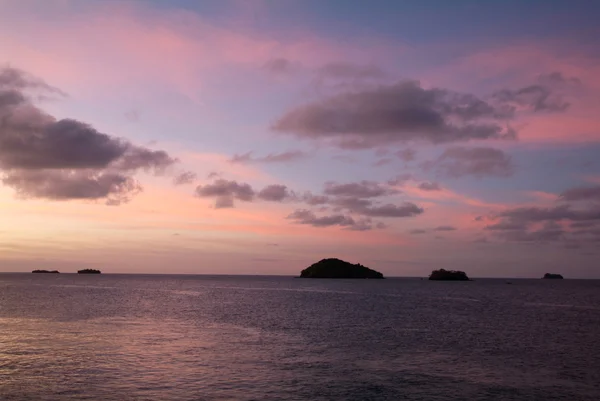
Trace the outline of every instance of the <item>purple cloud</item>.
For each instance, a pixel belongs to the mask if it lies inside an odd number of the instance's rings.
[[[270,185],[261,190],[258,194],[258,198],[267,201],[281,202],[282,201],[293,198],[293,196],[285,185],[274,184],[276,185]]]
[[[438,175],[455,178],[466,176],[485,177],[485,176],[500,177],[507,177],[514,174],[514,166],[510,157],[501,150],[487,147],[477,147],[473,148],[461,147],[453,147],[444,151],[436,160],[424,163],[422,167],[426,170],[433,169]]]
[[[235,181],[230,181],[223,179],[217,179],[214,183],[202,186],[198,186],[196,189],[196,195],[199,197],[213,197],[217,199],[215,206],[218,208],[229,207],[234,207],[234,199],[247,202],[251,202],[255,196],[255,192],[249,184],[243,183],[239,183]]]
[[[457,93],[442,89],[424,89],[417,81],[402,81],[392,85],[383,85],[366,90],[343,93],[293,109],[282,116],[273,126],[274,130],[291,134],[304,138],[333,140],[338,146],[346,148],[369,148],[413,140],[420,140],[436,143],[489,139],[513,139],[516,132],[505,128],[504,122],[497,119],[498,111],[491,105],[473,95]]]
[[[359,182],[341,184],[334,182],[329,182],[325,183],[324,194],[334,196],[344,196],[362,198],[367,198],[384,196],[398,193],[398,191],[380,184],[374,181],[363,180]]]
[[[304,209],[298,209],[289,215],[287,218],[294,221],[295,223],[309,225],[316,227],[322,227],[339,226],[349,230],[358,231],[364,231],[373,229],[373,225],[371,219],[360,219],[356,220],[350,216],[339,214],[319,217],[312,211]],[[380,223],[376,224],[376,228],[381,228]]]
[[[156,175],[162,173],[178,161],[163,150],[152,150],[135,145],[124,139],[101,133],[88,124],[72,119],[56,119],[33,104],[33,93],[42,92],[37,98],[44,98],[45,94],[63,94],[60,90],[54,88],[22,71],[12,68],[1,68],[0,73],[0,177],[2,183],[13,188],[19,196],[30,198],[42,198],[56,200],[85,199],[105,199],[108,204],[115,205],[125,202],[142,189],[132,175],[139,170],[153,171]]]

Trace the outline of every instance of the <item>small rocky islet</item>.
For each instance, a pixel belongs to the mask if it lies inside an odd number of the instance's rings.
[[[96,269],[84,269],[82,270],[78,270],[77,274],[101,274],[101,271]]]
[[[560,274],[547,273],[541,278],[546,279],[563,279],[563,276]]]
[[[471,281],[465,272],[456,270],[451,270],[440,269],[432,271],[429,277],[429,280],[444,281]]]
[[[316,278],[359,279],[382,279],[384,278],[383,274],[360,264],[354,264],[335,258],[327,258],[315,263],[301,271],[300,278]]]
[[[46,270],[36,269],[38,270],[33,270],[32,273],[49,273],[56,274],[60,273],[59,271],[55,270]]]

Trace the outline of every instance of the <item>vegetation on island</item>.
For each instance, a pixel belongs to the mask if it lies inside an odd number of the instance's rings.
[[[563,276],[559,274],[546,273],[543,277],[543,279],[563,279]]]
[[[77,274],[100,274],[101,272],[100,270],[92,269],[84,269],[82,270],[78,270]]]
[[[300,278],[347,278],[356,279],[360,278],[365,279],[384,279],[383,274],[379,272],[366,267],[360,264],[354,264],[335,258],[328,258],[315,263],[301,271]]]
[[[38,270],[33,270],[32,273],[60,273],[59,271],[55,270],[46,270],[36,269]]]
[[[438,269],[440,270],[433,270],[429,277],[429,280],[452,281],[471,281],[468,277],[465,272],[452,270]]]

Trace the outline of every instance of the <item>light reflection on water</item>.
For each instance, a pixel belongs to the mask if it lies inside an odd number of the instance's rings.
[[[594,305],[600,304],[600,282],[566,282],[558,283],[514,279],[512,286],[502,285],[504,281],[480,280],[470,283],[430,283],[417,280],[317,281],[282,278],[189,277],[165,276],[57,276],[0,275],[0,400],[84,400],[348,400],[545,399],[600,400],[600,347],[596,346],[600,327],[600,314]]]

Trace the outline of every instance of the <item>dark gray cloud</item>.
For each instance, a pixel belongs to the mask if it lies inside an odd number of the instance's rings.
[[[294,193],[291,193],[285,185],[273,184],[275,185],[270,185],[261,190],[258,194],[258,198],[267,201],[281,202],[287,199],[295,199]]]
[[[259,200],[272,202],[295,201],[301,199],[292,191],[291,191],[284,185],[277,184],[269,185],[257,192],[248,184],[219,178],[212,183],[205,185],[201,185],[196,188],[196,196],[206,198],[215,198],[215,208],[230,208],[235,206],[235,200],[251,202],[257,199]]]
[[[389,188],[375,181],[370,181],[364,180],[359,182],[341,184],[334,182],[329,182],[325,183],[324,194],[334,196],[343,196],[363,198],[379,197],[398,193],[396,189]]]
[[[62,95],[61,91],[17,69],[4,68],[0,70],[0,176],[4,185],[10,186],[21,196],[59,200],[78,199],[106,199],[111,205],[125,202],[141,188],[132,176],[139,170],[151,171],[157,174],[163,172],[178,161],[162,150],[152,150],[135,145],[124,139],[101,133],[88,124],[72,119],[56,119],[33,104],[35,99],[44,99],[51,95]]]
[[[506,127],[503,116],[490,104],[470,94],[463,94],[437,88],[425,89],[417,81],[402,81],[392,85],[383,85],[373,88],[339,94],[290,110],[274,123],[273,129],[305,138],[333,140],[338,146],[346,148],[367,148],[376,147],[413,140],[421,140],[436,143],[489,139],[514,139],[517,133]]]
[[[319,211],[325,211],[330,207],[336,214],[317,218],[313,211],[305,209],[300,209],[288,217],[308,225],[321,226],[335,225],[346,226],[353,230],[363,230],[386,227],[384,223],[371,221],[371,218],[400,218],[416,216],[423,213],[423,209],[410,202],[404,202],[398,205],[390,203],[374,203],[373,198],[384,196],[396,192],[376,182],[366,181],[347,184],[325,183],[325,195],[316,195],[310,192],[299,194],[280,184],[270,185],[257,192],[248,184],[222,179],[218,179],[211,184],[198,186],[196,190],[196,196],[216,199],[215,208],[227,208],[235,206],[235,200],[250,202],[256,200],[276,202],[301,202],[312,206],[325,205]],[[361,216],[359,218],[351,217],[353,215]]]
[[[249,202],[253,201],[255,196],[255,192],[249,184],[236,182],[223,179],[218,179],[211,184],[201,185],[196,188],[196,195],[200,197],[212,197],[217,198],[217,203],[221,203],[223,205],[228,205],[225,207],[233,207],[233,199]]]
[[[578,187],[569,189],[563,192],[560,196],[563,200],[570,201],[596,200],[600,200],[600,186],[592,186],[588,187]]]
[[[305,209],[298,209],[286,217],[300,224],[306,224],[311,225],[317,227],[324,227],[337,225],[342,226],[350,226],[356,224],[353,218],[349,216],[341,215],[333,215],[327,216],[317,217],[315,213],[309,210]]]
[[[321,227],[340,226],[349,230],[362,231],[371,230],[373,226],[371,219],[355,219],[350,216],[339,214],[318,217],[314,212],[306,209],[298,209],[289,215],[287,218],[294,221],[295,223],[309,225],[316,227]],[[378,223],[377,228],[381,227]]]
[[[127,202],[143,189],[134,178],[122,174],[105,172],[99,173],[94,171],[34,170],[14,170],[5,174],[2,179],[2,183],[15,189],[18,196],[25,198],[39,198],[53,200],[70,200],[74,199],[85,200],[95,200],[104,199],[108,205],[116,205]]]
[[[247,152],[243,154],[235,154],[230,160],[230,162],[235,163],[249,164],[254,163],[281,163],[295,161],[306,158],[308,156],[305,152],[296,150],[297,151],[288,151],[280,153],[273,153],[263,157],[253,157],[252,154],[254,152]]]
[[[198,178],[197,174],[191,171],[186,171],[179,174],[173,179],[173,183],[176,185],[183,185],[190,184],[196,181]]]
[[[177,159],[171,157],[167,152],[160,150],[152,150],[135,146],[131,146],[119,160],[111,164],[111,167],[124,171],[139,170],[152,171],[158,174],[163,172],[178,161]]]
[[[38,129],[29,129],[11,124],[2,124],[0,131],[0,167],[4,169],[53,169],[106,168],[112,163],[119,161],[131,147],[132,145],[122,140],[100,133],[90,126],[75,120],[60,120],[46,124]],[[0,110],[0,115],[7,115],[6,111]]]
[[[409,202],[405,202],[401,205],[387,204],[353,209],[353,212],[363,215],[373,217],[393,217],[397,218],[404,217],[413,217],[423,213],[425,211],[413,203]]]
[[[373,79],[377,79],[385,77],[385,73],[382,69],[375,65],[362,65],[346,62],[333,62],[325,65],[318,69],[317,72],[318,77],[323,78],[330,78],[348,80]]]
[[[427,232],[427,230],[421,229],[414,229],[409,231],[409,234],[413,235],[417,235],[426,234]]]
[[[487,147],[476,147],[472,148],[462,147],[452,147],[444,151],[436,160],[423,163],[422,167],[426,170],[434,170],[438,175],[448,177],[456,178],[464,176],[469,176],[482,177],[486,176],[503,177],[513,176],[515,168],[510,157],[501,150]]]
[[[412,217],[423,213],[425,211],[413,203],[409,202],[405,202],[400,205],[395,205],[390,203],[386,204],[375,204],[371,201],[373,200],[357,197],[342,196],[344,197],[337,197],[330,200],[330,204],[334,206],[336,211],[345,210],[352,213],[370,217],[389,217],[393,218]]]
[[[418,186],[419,189],[426,191],[439,191],[442,189],[438,182],[428,182],[427,181],[420,183]]]
[[[452,226],[439,226],[435,228],[434,227],[433,231],[456,231],[457,229],[456,227]]]
[[[233,208],[234,206],[234,197],[231,195],[221,195],[223,196],[219,196],[216,198],[214,207],[217,209]]]

